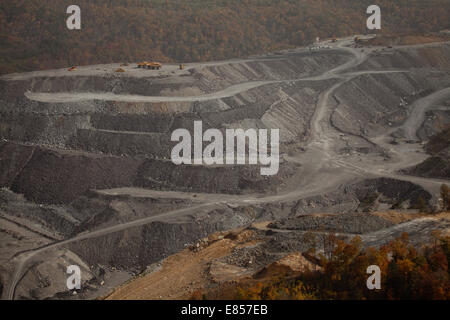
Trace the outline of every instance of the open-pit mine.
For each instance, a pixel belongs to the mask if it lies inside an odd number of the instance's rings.
[[[62,69],[3,75],[0,79],[0,289],[2,299],[83,299],[108,298],[168,299],[189,297],[195,290],[252,273],[305,250],[304,234],[311,231],[319,236],[332,232],[349,239],[359,234],[365,246],[380,246],[407,231],[413,244],[427,244],[435,230],[449,232],[450,220],[446,213],[432,214],[418,210],[425,206],[429,212],[439,212],[441,184],[450,184],[449,143],[438,150],[428,148],[430,139],[448,128],[450,121],[450,41],[394,46],[379,45],[368,36],[358,36],[323,42],[316,51],[305,47],[235,60],[186,64],[183,69],[177,64],[166,64],[159,70],[146,70],[134,64],[82,66],[73,71]],[[205,164],[175,164],[170,157],[176,142],[170,139],[176,129],[186,129],[194,136],[194,122],[202,121],[203,130],[218,129],[224,136],[227,129],[279,129],[279,170],[274,175],[260,175],[261,163]],[[78,265],[81,271],[81,290],[68,290],[66,269],[69,265]],[[230,230],[239,230],[235,237],[246,237],[246,245],[230,247],[233,240],[225,235]],[[206,250],[196,266],[191,265],[202,248]],[[170,274],[170,264],[186,267]],[[138,282],[141,277],[152,277],[146,282]],[[251,241],[255,235],[261,235],[258,241]]]

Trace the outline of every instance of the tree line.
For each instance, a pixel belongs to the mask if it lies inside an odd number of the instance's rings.
[[[289,299],[308,300],[312,299],[363,300],[373,299],[394,300],[409,300],[413,299],[428,300],[433,299],[446,300],[450,298],[450,272],[448,267],[450,259],[450,236],[444,236],[439,232],[433,232],[434,240],[432,244],[418,249],[409,243],[408,233],[404,233],[401,237],[379,248],[363,248],[361,239],[358,235],[348,243],[338,239],[331,233],[324,241],[324,251],[319,255],[320,270],[309,270],[296,277],[280,274],[264,281],[251,285],[237,287],[234,293],[236,299],[270,300],[275,299]],[[371,265],[377,265],[381,271],[381,288],[377,290],[370,290],[366,285],[368,276],[366,268]],[[308,253],[313,254],[316,248],[311,247]]]
[[[2,1],[0,5],[0,73],[102,63],[134,61],[153,59],[163,61],[185,62],[213,60],[245,56],[310,43],[317,37],[325,38],[366,33],[366,10],[372,1],[360,0],[194,0],[189,1],[175,0],[81,0],[77,2],[81,9],[81,30],[68,30],[65,23],[67,7],[73,3],[67,0],[18,0],[14,1]],[[446,0],[378,0],[382,13],[382,32],[427,32],[450,28],[450,3]]]

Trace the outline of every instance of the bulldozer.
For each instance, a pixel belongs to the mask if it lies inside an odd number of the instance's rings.
[[[157,62],[149,62],[145,61],[137,64],[138,68],[152,69],[153,70],[157,69],[157,70],[161,69],[162,65],[161,63]]]

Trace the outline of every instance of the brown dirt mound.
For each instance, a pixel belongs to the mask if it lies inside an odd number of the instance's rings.
[[[233,240],[224,237],[224,234],[220,235],[216,234],[200,241],[195,245],[169,257],[164,260],[160,269],[138,278],[119,288],[106,298],[109,300],[148,299],[181,299],[188,298],[197,290],[201,290],[218,280],[223,278],[217,273],[217,279],[210,273],[211,265],[217,272],[220,266],[212,263],[220,258],[231,254],[233,249],[243,244],[239,241],[246,241],[253,233],[247,230]],[[225,278],[229,278],[233,275],[229,273]],[[235,272],[235,275],[239,276],[240,272]],[[240,234],[238,230],[235,234],[234,235]]]
[[[301,253],[296,252],[288,255],[264,268],[253,277],[256,279],[275,277],[281,275],[290,276],[294,276],[305,271],[310,270],[314,270],[318,267],[312,263],[305,258]]]

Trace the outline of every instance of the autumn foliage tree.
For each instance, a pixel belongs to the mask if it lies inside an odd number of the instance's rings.
[[[75,3],[81,7],[81,30],[67,30],[65,20],[68,16],[65,9],[74,2],[67,0],[15,0],[0,2],[0,73],[5,73],[79,65],[144,60],[152,58],[157,60],[183,62],[214,60],[238,57],[311,43],[317,37],[323,38],[366,33],[366,8],[373,3],[368,0],[325,0],[303,1],[281,0],[193,0],[189,1],[175,0],[79,0]],[[380,0],[376,2],[383,10],[383,33],[429,32],[450,28],[450,2],[446,0]]]
[[[450,189],[446,184],[442,184],[440,188],[440,192],[442,204],[442,209],[443,211],[447,211],[450,210]]]
[[[431,246],[418,249],[410,244],[408,234],[404,233],[401,237],[380,248],[369,248],[363,249],[361,238],[355,237],[348,243],[337,239],[331,255],[322,255],[321,270],[317,271],[306,271],[294,279],[275,278],[265,282],[249,288],[239,288],[236,297],[254,299],[440,299],[445,300],[450,298],[450,277],[448,263],[450,256],[450,237],[443,237],[438,233],[434,233],[436,240]],[[376,265],[380,267],[381,273],[381,290],[369,290],[366,285],[368,276],[366,272],[369,265]]]

